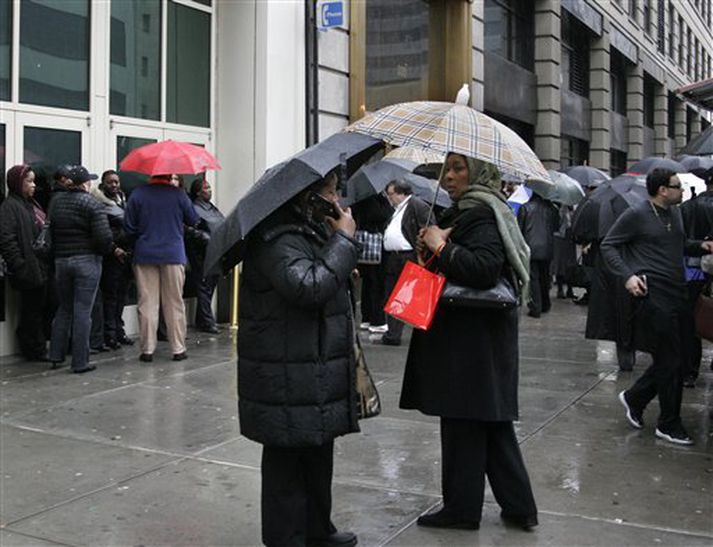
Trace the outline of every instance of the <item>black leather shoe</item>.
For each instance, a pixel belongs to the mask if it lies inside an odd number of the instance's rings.
[[[98,353],[106,352],[110,351],[110,349],[107,345],[103,344],[102,345],[89,348],[91,353],[91,349],[92,350]]]
[[[357,537],[354,533],[346,531],[344,532],[336,532],[324,538],[307,538],[306,543],[307,547],[350,547],[356,545],[358,542]]]
[[[123,335],[119,337],[118,336],[117,341],[122,345],[126,345],[130,346],[134,345],[134,341],[126,336],[127,335]]]
[[[90,365],[86,367],[81,369],[72,369],[72,372],[76,374],[80,374],[93,371],[97,368],[95,365]]]
[[[186,351],[179,353],[173,355],[172,360],[175,361],[182,361],[187,359],[188,357]]]
[[[55,370],[63,367],[67,365],[62,361],[50,361],[50,370]]]
[[[152,362],[153,360],[153,355],[148,353],[143,353],[139,356],[139,360],[143,362]]]
[[[201,332],[213,334],[218,334],[220,331],[217,326],[209,326],[205,327],[200,327],[199,329]]]
[[[530,515],[509,515],[501,513],[501,517],[504,522],[508,525],[515,526],[520,528],[525,531],[529,531],[538,525],[538,520],[536,514]]]
[[[111,339],[107,339],[105,342],[105,346],[113,350],[118,350],[121,346],[117,340]]]
[[[421,516],[416,520],[419,526],[439,528],[471,530],[478,530],[480,525],[479,521],[471,520],[449,514],[442,509],[439,511]]]

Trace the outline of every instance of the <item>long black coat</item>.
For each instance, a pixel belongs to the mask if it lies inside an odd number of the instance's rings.
[[[287,209],[275,220],[256,234],[248,244],[241,280],[238,343],[238,383],[240,427],[243,435],[264,445],[286,447],[319,446],[340,435],[357,431],[353,316],[349,294],[350,275],[357,262],[357,243],[340,232],[328,236],[320,226],[313,225]]]
[[[419,410],[425,414],[445,417],[491,421],[510,421],[518,418],[518,309],[496,310],[439,305],[429,331],[414,330],[408,354],[400,404],[401,408]],[[443,227],[456,226],[438,259],[438,268],[447,278],[459,284],[482,288],[494,287],[501,275],[510,276],[510,269],[506,264],[505,252],[492,211],[483,205],[463,211],[449,209],[439,223]]]
[[[7,263],[9,272],[9,279],[12,286],[18,290],[27,290],[42,286],[47,281],[47,272],[46,265],[35,254],[32,249],[32,243],[39,233],[39,229],[35,224],[32,206],[29,202],[16,194],[10,193],[0,206],[0,252]]]

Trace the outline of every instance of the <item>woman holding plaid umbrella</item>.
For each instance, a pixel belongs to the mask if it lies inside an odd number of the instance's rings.
[[[537,509],[512,422],[518,419],[518,308],[499,309],[444,305],[440,303],[429,331],[414,330],[408,355],[400,404],[401,408],[417,410],[441,418],[442,474],[443,509],[418,518],[420,526],[476,530],[480,525],[486,474],[505,521],[528,530],[537,524]],[[522,287],[523,298],[527,298],[529,278],[529,251],[503,194],[498,169],[490,163],[451,153],[447,158],[440,183],[456,205],[444,212],[439,225],[421,230],[418,247],[421,254],[435,254],[438,271],[450,282],[478,289],[490,289],[503,277]]]

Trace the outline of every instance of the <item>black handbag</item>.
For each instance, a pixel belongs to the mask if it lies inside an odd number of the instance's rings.
[[[449,306],[500,309],[508,309],[518,306],[518,296],[512,284],[502,276],[494,287],[487,289],[479,289],[460,285],[447,281],[438,303]]]
[[[32,244],[32,249],[36,256],[40,258],[47,258],[51,255],[52,249],[50,222],[46,221]]]

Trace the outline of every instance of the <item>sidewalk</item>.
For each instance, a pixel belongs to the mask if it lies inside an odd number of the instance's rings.
[[[650,357],[641,353],[634,373],[618,374],[612,345],[583,340],[585,310],[564,301],[554,301],[553,311],[539,320],[521,318],[521,421],[516,425],[540,512],[540,526],[530,533],[504,527],[492,495],[488,491],[480,532],[425,530],[414,525],[417,517],[440,503],[440,451],[437,419],[397,409],[406,348],[365,344],[369,366],[379,385],[384,411],[382,416],[362,422],[362,432],[336,441],[333,520],[339,528],[355,531],[362,546],[540,545],[713,545],[713,375],[709,368],[713,347],[707,344],[698,387],[684,391],[683,421],[697,442],[693,447],[675,447],[653,438],[658,405],[649,407],[643,432],[629,428],[616,395],[642,372]],[[260,543],[260,446],[239,436],[237,419],[235,349],[230,331],[214,336],[189,332],[188,361],[172,363],[167,346],[161,345],[153,363],[139,363],[137,347],[99,355],[97,371],[80,376],[13,359],[0,360],[0,545],[255,545]]]

